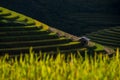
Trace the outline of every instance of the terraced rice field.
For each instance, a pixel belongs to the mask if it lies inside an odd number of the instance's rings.
[[[90,34],[86,35],[88,37],[94,41],[103,45],[110,46],[116,48],[116,47],[120,47],[120,27],[114,27],[112,28],[106,29],[98,31],[99,32],[94,32]]]
[[[113,28],[106,30],[109,32],[105,32],[105,30],[102,31],[98,31],[100,32],[98,33],[92,33],[86,36],[92,40],[90,41],[82,37],[78,37],[67,33],[52,27],[51,27],[36,20],[21,14],[15,12],[2,7],[0,7],[0,42],[0,53],[3,54],[7,53],[11,54],[22,53],[28,53],[31,46],[32,47],[34,48],[32,49],[36,51],[34,52],[41,52],[39,51],[46,52],[51,52],[53,53],[58,51],[58,49],[63,52],[77,52],[78,50],[84,52],[85,50],[92,51],[105,51],[106,53],[106,47],[108,52],[109,48],[110,50],[109,45],[114,47],[114,48],[119,47],[119,44],[115,44],[117,43],[119,43],[119,32],[120,28],[118,27]],[[99,33],[102,33],[105,36],[100,35]],[[113,33],[115,34],[110,34],[110,30]],[[100,42],[104,41],[103,42],[103,43],[100,43]],[[111,41],[115,41],[115,43],[114,42]],[[105,44],[105,46],[104,46],[104,42]],[[97,38],[95,37],[98,36]],[[107,43],[108,45],[106,45]]]
[[[0,22],[1,27],[0,28],[0,46],[0,53],[13,53],[28,52],[30,47],[34,47],[32,48],[37,52],[42,51],[46,52],[57,51],[58,47],[61,51],[64,50],[68,50],[68,51],[72,49],[73,50],[80,49],[80,42],[76,41],[72,41],[72,39],[64,37],[64,31],[62,35],[63,36],[59,36],[55,30],[57,29],[47,29],[50,28],[46,25],[28,17],[25,17],[25,16],[12,11],[10,11],[7,9],[0,7],[0,18],[1,18]],[[49,30],[53,30],[55,32],[53,32]]]

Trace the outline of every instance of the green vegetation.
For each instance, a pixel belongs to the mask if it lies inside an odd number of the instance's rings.
[[[1,7],[0,8],[0,17],[3,19],[8,20],[8,22],[11,20],[17,22],[21,22],[27,25],[34,25],[35,23],[33,19],[29,17],[27,17],[21,14],[17,13],[13,11],[11,11],[5,8]]]
[[[0,7],[0,25],[1,23],[0,30],[0,55],[6,55],[4,56],[0,56],[0,80],[10,80],[8,79],[15,80],[62,80],[60,79],[67,80],[87,80],[85,79],[94,80],[99,80],[97,79],[103,80],[107,79],[111,80],[116,79],[120,79],[119,74],[120,76],[120,72],[119,70],[120,66],[119,64],[120,58],[119,53],[119,49],[117,49],[116,55],[111,58],[104,54],[99,52],[99,55],[96,55],[98,51],[105,51],[109,53],[109,54],[114,53],[114,49],[112,52],[112,49],[102,45],[98,43],[101,42],[110,45],[115,45],[115,47],[119,47],[119,44],[114,44],[120,42],[119,32],[120,28],[119,27],[113,28],[106,30],[101,31],[87,35],[89,37],[95,41],[95,42],[89,41],[85,46],[81,43],[83,42],[78,39],[80,38],[57,29],[53,28],[34,19],[27,17],[23,15],[7,9]],[[31,49],[29,53],[29,49],[32,45],[33,51]],[[24,55],[22,54],[20,55],[19,53],[24,53]],[[92,54],[88,56],[87,53]],[[9,55],[8,55],[4,53],[9,53]],[[103,39],[107,37],[108,39]],[[84,57],[80,55],[85,55]],[[111,41],[116,41],[114,42]]]
[[[99,51],[105,51],[109,54],[110,54],[114,53],[114,49],[109,48],[109,46],[113,46],[114,48],[119,47],[120,43],[120,39],[119,34],[120,28],[118,27],[113,28],[100,31],[96,32],[86,35],[88,37],[93,40],[91,41],[86,42],[86,40],[81,41],[78,37],[72,35],[64,32],[60,30],[50,27],[49,26],[31,18],[27,17],[23,15],[7,9],[0,7],[0,38],[0,54],[2,54],[6,56],[0,56],[0,80],[63,80],[95,80],[119,80],[120,71],[119,70],[120,66],[119,62],[120,60],[119,49],[117,49],[116,54],[117,55],[110,58],[104,54],[99,52],[99,55],[97,55],[98,50]],[[31,46],[32,46],[34,51],[30,50],[30,54],[26,54]],[[50,54],[54,52],[54,55],[58,55],[56,57]],[[6,53],[10,53],[11,55],[5,55],[5,52]],[[84,57],[80,56],[85,53]],[[88,57],[87,53],[91,54],[91,56],[89,55]],[[12,54],[15,58],[11,58]],[[24,57],[23,54],[19,54],[20,53],[24,53]],[[59,52],[59,48],[60,50],[62,52]],[[40,52],[41,53],[36,53],[36,52]],[[19,55],[17,56],[18,53]]]
[[[69,38],[64,35],[66,34],[61,35],[63,36],[58,36],[62,34],[61,33],[59,34],[57,33],[61,31],[60,30],[54,29],[51,30],[49,26],[34,19],[30,18],[26,16],[15,12],[2,7],[0,7],[1,14],[0,17],[1,18],[0,20],[2,24],[0,28],[0,36],[3,36],[1,37],[0,38],[1,42],[0,43],[0,53],[2,54],[9,53],[14,54],[22,52],[26,51],[25,52],[29,50],[29,46],[30,47],[32,46],[35,51],[39,52],[40,50],[46,52],[52,51],[52,52],[57,50],[57,48],[61,48],[61,49],[66,51],[67,50],[74,50],[79,48],[80,42],[78,41],[73,41]],[[34,23],[36,24],[31,24]],[[64,33],[66,32],[61,32]],[[9,16],[8,14],[9,12]],[[55,31],[52,31],[53,30]],[[14,53],[15,52],[17,53]]]
[[[1,24],[0,31],[0,36],[3,36],[1,37],[0,38],[1,42],[0,43],[0,53],[4,54],[5,53],[10,53],[14,54],[26,51],[28,51],[31,46],[33,47],[33,49],[37,50],[38,53],[41,49],[41,51],[48,52],[54,51],[56,52],[58,48],[62,51],[72,52],[73,49],[73,53],[76,49],[84,50],[89,49],[87,48],[94,49],[94,51],[102,51],[104,50],[104,46],[93,42],[90,46],[86,46],[82,45],[81,41],[79,41],[80,38],[76,36],[72,35],[62,31],[49,26],[41,22],[26,16],[7,9],[2,7],[0,7],[0,20]],[[61,41],[61,38],[65,38],[63,39]],[[96,45],[93,45],[94,44]],[[15,52],[17,53],[14,53]]]
[[[110,46],[116,48],[116,47],[120,47],[120,35],[119,37],[120,33],[120,27],[113,27],[111,28],[102,30],[85,35],[88,37],[93,41],[103,45]]]
[[[17,57],[17,55],[14,59],[9,57],[9,55],[5,55],[5,56],[0,58],[0,80],[89,80],[119,80],[120,78],[120,63],[119,65],[120,59],[119,50],[117,50],[116,54],[117,55],[111,58],[110,58],[106,55],[103,56],[102,54],[98,55],[95,55],[94,57],[86,55],[83,57],[80,55],[79,55],[76,57],[72,54],[68,56],[67,57],[66,59],[64,54],[59,54],[59,52],[55,59],[51,56],[50,58],[50,55],[46,55],[46,53],[42,54],[41,52],[39,55],[35,53],[31,50],[30,49],[30,54],[25,54],[25,56],[20,55],[20,57]],[[77,53],[79,54],[79,52]]]

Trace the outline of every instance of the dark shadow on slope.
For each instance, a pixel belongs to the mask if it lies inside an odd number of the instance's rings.
[[[0,0],[0,5],[7,8],[11,9],[29,16],[33,18],[35,18],[49,25],[57,28],[69,33],[80,36],[97,30],[120,25],[120,14],[119,16],[120,10],[120,4],[119,6],[120,1],[118,0],[103,0],[105,1],[99,0],[58,0],[60,1],[56,0],[51,1],[49,0],[11,0],[2,0],[1,2]]]

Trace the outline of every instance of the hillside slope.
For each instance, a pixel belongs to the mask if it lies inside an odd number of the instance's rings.
[[[106,47],[97,43],[92,42],[85,38],[78,37],[67,33],[57,29],[49,26],[41,22],[26,16],[15,12],[2,7],[0,7],[0,54],[3,54],[8,53],[12,55],[14,55],[18,53],[26,53],[29,51],[30,47],[33,47],[33,50],[36,52],[42,51],[43,52],[55,53],[59,51],[59,50],[64,53],[69,53],[78,51],[82,52],[86,50],[91,51],[98,51],[98,52],[102,51],[106,51],[106,48],[108,53],[113,53],[108,51],[109,48]],[[92,52],[91,54],[93,54]]]
[[[118,27],[114,27],[106,29],[101,30],[96,32],[92,32],[92,33],[85,35],[93,41],[103,45],[109,46],[115,48],[119,47],[120,49],[120,26],[116,26]]]
[[[91,32],[97,31],[103,29],[120,25],[120,14],[119,16],[120,10],[120,1],[118,0],[103,0],[105,1],[99,0],[51,0],[53,1],[47,0],[10,0],[2,0],[1,2],[0,0],[0,5],[18,12],[22,13],[31,17],[39,20],[51,26],[53,26],[57,28],[72,34],[79,36],[84,35]]]

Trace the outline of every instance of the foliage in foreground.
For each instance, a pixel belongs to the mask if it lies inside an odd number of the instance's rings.
[[[65,56],[59,54],[55,59],[51,57],[48,55],[42,59],[39,58],[42,58],[40,53],[39,57],[38,55],[37,57],[34,52],[30,51],[30,54],[26,54],[24,58],[21,56],[18,60],[17,56],[14,60],[12,59],[8,59],[10,57],[7,55],[5,56],[0,58],[0,80],[118,80],[120,79],[119,74],[120,76],[120,66],[119,49],[116,53],[117,55],[111,58],[110,58],[107,56],[102,56],[101,54],[98,56],[92,57],[88,57],[86,54],[85,58],[79,55],[79,58],[74,57],[74,55],[71,55],[71,59],[69,58],[65,59]],[[8,60],[7,62],[6,60],[7,58]]]

